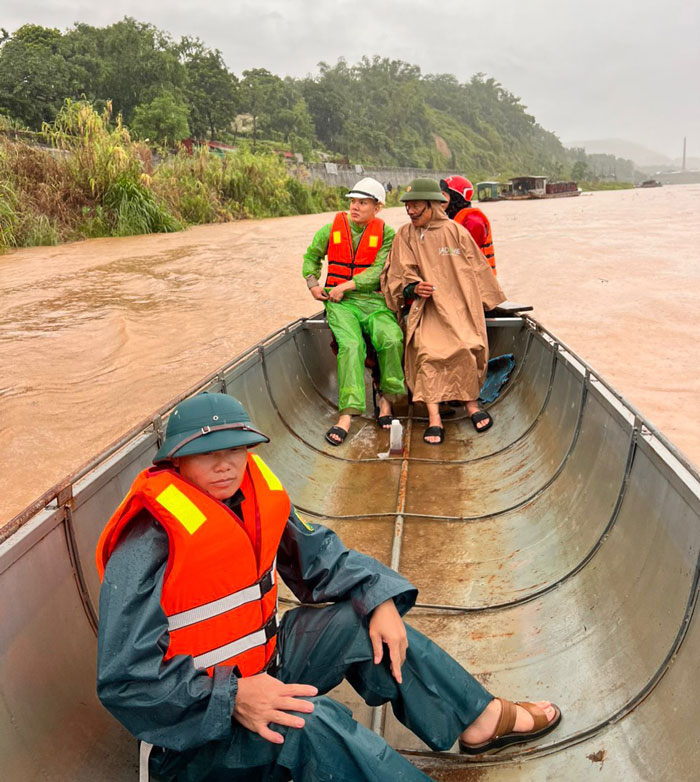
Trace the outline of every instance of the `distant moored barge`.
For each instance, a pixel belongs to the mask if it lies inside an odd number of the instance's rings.
[[[580,195],[581,191],[575,182],[548,182],[547,177],[539,176],[528,176],[524,177],[517,177],[509,180],[509,187],[502,192],[502,198],[510,200],[540,199],[551,198],[571,197]]]

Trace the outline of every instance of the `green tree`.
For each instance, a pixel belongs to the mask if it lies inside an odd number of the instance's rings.
[[[180,41],[180,51],[186,74],[184,93],[190,109],[190,125],[193,135],[198,138],[204,137],[208,134],[211,139],[222,132],[229,131],[238,111],[238,80],[226,67],[220,51],[207,49],[200,40],[185,37]]]
[[[140,139],[157,143],[164,146],[176,144],[190,135],[188,121],[188,109],[186,104],[168,91],[164,91],[148,103],[135,107],[131,128]]]
[[[63,37],[63,52],[66,59],[72,65],[73,87],[72,92],[65,97],[78,98],[84,95],[87,100],[104,107],[109,99],[104,84],[110,61],[104,55],[104,30],[81,23],[77,23],[74,27],[66,32]]]
[[[0,112],[8,114],[35,130],[40,129],[43,122],[52,120],[60,109],[64,98],[73,94],[74,81],[71,67],[63,55],[61,33],[56,29],[27,24],[5,39],[0,49]]]
[[[270,119],[275,113],[284,94],[284,84],[281,78],[262,68],[243,71],[243,78],[240,83],[240,106],[242,111],[251,114],[253,123],[253,150],[255,150],[257,139],[258,129],[260,125],[270,124]]]
[[[329,149],[347,154],[345,146],[345,126],[352,114],[352,82],[349,69],[341,57],[336,65],[332,67],[324,62],[319,63],[319,76],[315,78],[307,78],[301,82],[300,87],[314,125],[317,138]]]
[[[95,98],[111,99],[116,113],[121,113],[128,124],[131,120],[136,106],[147,103],[165,91],[177,95],[185,84],[185,69],[180,61],[177,48],[170,36],[151,25],[139,22],[132,18],[127,17],[122,20],[98,31],[97,38],[104,67],[99,82],[95,87]]]
[[[265,116],[263,122],[263,130],[273,134],[277,134],[290,145],[291,152],[300,151],[306,156],[310,156],[312,144],[315,140],[315,128],[305,100],[296,82],[288,77],[282,83],[282,91],[278,91],[276,86],[274,96],[276,103]]]
[[[575,162],[571,170],[571,176],[573,180],[577,182],[587,179],[590,173],[588,165],[585,161],[580,160]]]

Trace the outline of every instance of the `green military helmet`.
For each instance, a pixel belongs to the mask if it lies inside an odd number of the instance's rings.
[[[437,181],[427,178],[416,178],[408,186],[405,193],[400,196],[400,201],[404,202],[411,201],[430,201],[447,202],[449,199],[444,196]]]
[[[154,464],[182,456],[205,453],[245,446],[249,447],[269,441],[268,437],[254,428],[246,410],[238,400],[226,394],[204,392],[179,403],[168,418],[165,440],[153,459]]]

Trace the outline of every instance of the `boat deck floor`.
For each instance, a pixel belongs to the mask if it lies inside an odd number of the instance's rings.
[[[334,361],[325,324],[313,320],[294,325],[221,371],[209,382],[241,399],[273,442],[260,450],[306,519],[335,529],[345,543],[397,569],[419,588],[419,603],[407,620],[442,646],[493,693],[518,700],[552,700],[562,707],[562,725],[539,744],[472,760],[451,752],[433,754],[402,726],[388,709],[372,710],[345,684],[334,693],[362,722],[378,731],[436,780],[691,779],[700,757],[700,739],[693,727],[698,693],[700,630],[693,613],[697,596],[700,543],[700,491],[696,473],[572,353],[531,321],[509,318],[489,324],[491,355],[514,353],[517,369],[490,410],[495,425],[478,435],[462,410],[445,422],[446,440],[439,448],[422,442],[426,412],[418,405],[397,409],[405,430],[404,454],[384,458],[389,437],[369,416],[355,419],[345,445],[335,449],[322,436],[337,418]],[[59,769],[57,780],[135,780],[136,751],[131,741],[96,702],[94,694],[94,627],[98,588],[92,560],[97,534],[138,470],[148,464],[156,446],[156,431],[145,431],[73,485],[69,515],[59,500],[10,539],[24,548],[12,557],[0,548],[0,587],[9,605],[0,624],[0,725],[0,757],[9,757],[14,779],[44,778],[47,769]],[[294,602],[290,592],[282,592],[284,606]],[[14,604],[31,605],[31,614]]]

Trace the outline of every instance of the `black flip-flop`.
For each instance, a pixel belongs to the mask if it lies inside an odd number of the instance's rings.
[[[384,415],[382,416],[377,416],[376,419],[378,426],[383,429],[390,429],[393,416],[391,415]]]
[[[333,426],[325,433],[325,438],[331,445],[335,446],[339,446],[343,443],[347,436],[348,431],[339,426]],[[335,435],[340,439],[338,440],[334,439],[331,435]]]
[[[445,432],[444,428],[440,426],[430,426],[424,431],[423,438],[426,443],[430,445],[437,445],[441,444],[444,440]],[[429,442],[426,438],[432,436],[439,436],[439,442]]]
[[[487,430],[492,426],[493,420],[491,416],[487,411],[483,410],[478,410],[470,416],[472,422],[476,431],[479,433],[485,432]],[[478,423],[485,420],[489,421],[485,426],[481,427],[476,426]]]

